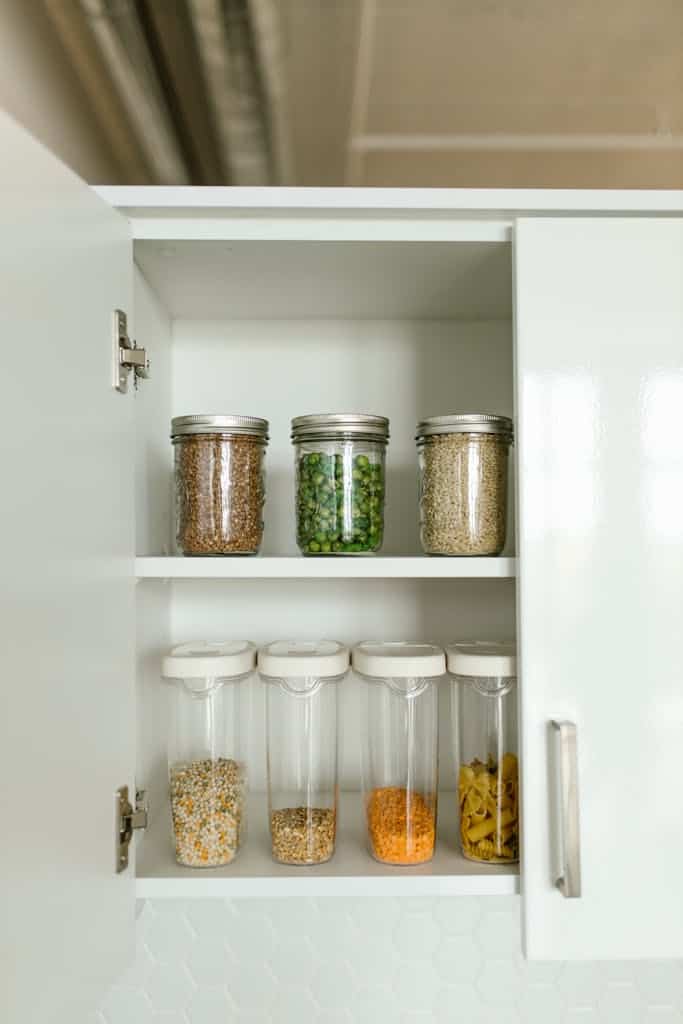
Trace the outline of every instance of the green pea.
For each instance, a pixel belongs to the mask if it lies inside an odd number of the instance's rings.
[[[369,466],[369,460],[367,456],[362,454],[355,457],[354,461],[356,466],[363,468]]]
[[[320,545],[317,541],[313,540],[308,543],[308,550],[313,553],[320,552]]]
[[[331,550],[331,545],[330,541],[325,540],[321,545],[321,552],[325,553],[329,553]]]

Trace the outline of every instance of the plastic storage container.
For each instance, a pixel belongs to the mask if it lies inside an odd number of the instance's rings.
[[[173,418],[171,433],[174,450],[174,465],[176,512],[176,537],[179,550],[184,555],[242,555],[258,553],[262,542],[265,493],[264,457],[268,438],[268,421],[259,418],[237,415],[191,415]]]
[[[384,530],[385,473],[385,454],[389,436],[389,420],[381,416],[355,414],[303,415],[292,420],[292,440],[295,446],[296,474],[296,510],[297,544],[304,555],[348,554],[369,554],[377,552],[382,546]]]
[[[468,859],[492,863],[515,863],[519,856],[519,790],[517,730],[517,689],[515,649],[512,643],[468,642],[447,647],[448,670],[453,675],[452,694],[454,718],[457,722],[456,755],[459,772],[460,835],[463,853]]]
[[[189,643],[174,648],[163,660],[163,677],[170,682],[170,721],[168,751],[171,808],[177,861],[191,867],[211,867],[231,863],[245,837],[247,777],[241,746],[240,709],[241,684],[254,672],[256,658],[255,645],[245,641],[226,641],[213,643]]]
[[[375,860],[390,864],[419,864],[430,860],[434,851],[436,832],[438,764],[438,680],[445,672],[445,656],[440,648],[428,644],[364,642],[353,648],[353,670],[364,680],[363,747],[363,784],[369,848]]]
[[[281,863],[303,865],[322,863],[330,859],[335,848],[338,795],[338,684],[349,670],[349,648],[330,640],[300,641],[275,641],[262,649],[258,656],[259,674],[266,683],[267,766],[269,817],[273,859]]]
[[[418,445],[420,477],[420,535],[423,549],[426,554],[472,556],[500,555],[505,545],[506,536],[509,450],[513,440],[513,424],[508,417],[488,414],[458,414],[428,418],[418,424],[416,440]]]

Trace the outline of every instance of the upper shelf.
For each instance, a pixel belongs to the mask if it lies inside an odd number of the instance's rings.
[[[137,579],[385,579],[389,578],[420,579],[510,579],[516,577],[516,559],[509,557],[485,558],[445,558],[418,556],[337,557],[267,556],[243,557],[187,557],[147,556],[137,558],[135,566]]]

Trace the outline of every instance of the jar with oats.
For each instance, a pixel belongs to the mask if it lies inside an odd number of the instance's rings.
[[[183,555],[196,556],[256,554],[260,549],[263,533],[263,509],[265,498],[264,460],[268,436],[268,422],[261,418],[238,415],[190,415],[173,418],[171,434],[174,449],[174,462],[177,546]]]
[[[513,424],[508,417],[489,414],[456,414],[427,418],[418,424],[416,440],[418,446],[420,478],[420,535],[424,553],[435,555],[480,556],[499,555],[505,546],[506,536],[509,450],[513,440]]]
[[[184,644],[173,648],[163,660],[162,675],[169,683],[170,708],[168,742],[168,758],[171,812],[177,861],[184,866],[206,868],[231,864],[245,838],[247,777],[242,748],[241,714],[243,685],[253,675],[257,654],[253,644],[240,640]]]
[[[436,837],[438,758],[438,682],[445,672],[445,656],[441,649],[430,644],[393,642],[364,642],[353,648],[352,663],[354,672],[363,680],[363,714],[362,773],[369,849],[373,857],[382,863],[402,865],[421,864],[432,859]]]
[[[456,763],[458,767],[458,792],[461,848],[466,859],[493,864],[515,864],[519,858],[519,780],[517,724],[517,676],[515,649],[511,642],[464,642],[447,646],[447,665],[452,678],[452,700],[453,720],[457,725],[455,732]]]
[[[266,711],[268,806],[273,860],[282,863],[296,865],[312,865],[328,861],[334,853],[336,834],[338,795],[338,718],[339,684],[347,673],[349,664],[349,648],[330,640],[283,640],[269,644],[258,652],[259,675],[266,684]]]

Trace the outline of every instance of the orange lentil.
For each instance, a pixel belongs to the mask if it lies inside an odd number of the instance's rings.
[[[395,864],[418,864],[428,861],[433,855],[435,840],[435,801],[427,802],[421,794],[398,787],[383,787],[372,790],[367,803],[367,821],[372,852],[379,861]]]

